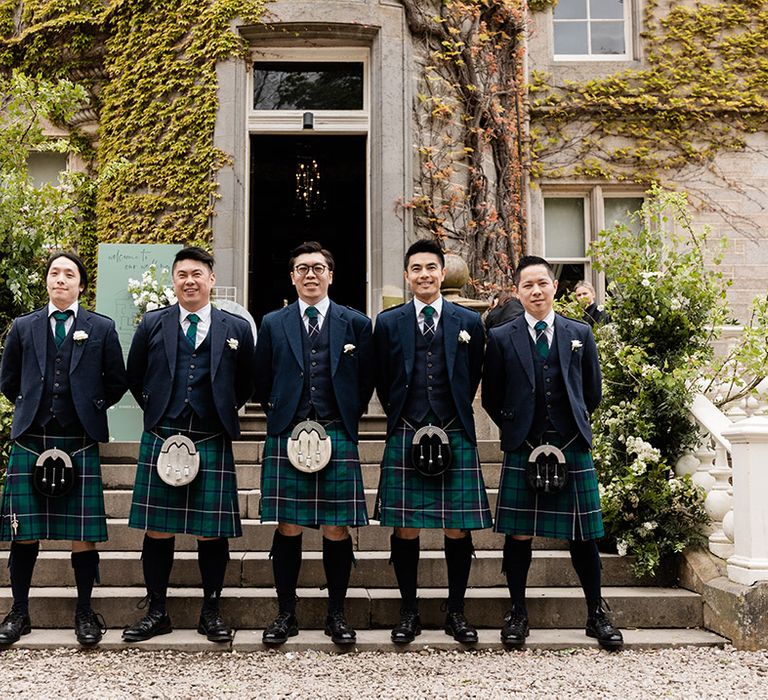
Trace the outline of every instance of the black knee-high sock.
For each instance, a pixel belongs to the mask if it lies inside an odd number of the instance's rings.
[[[337,542],[323,537],[323,564],[326,577],[329,598],[328,603],[328,613],[343,612],[353,561],[353,546],[351,536]]]
[[[505,574],[512,604],[526,610],[525,594],[527,578],[532,558],[532,539],[522,540],[516,539],[509,535],[505,537],[502,570]]]
[[[448,612],[463,612],[465,595],[471,568],[472,555],[474,551],[470,532],[464,537],[460,539],[444,538],[444,549],[447,568],[449,593],[448,600]]]
[[[390,561],[393,565],[401,596],[403,609],[417,611],[418,607],[417,591],[418,579],[418,566],[420,554],[420,541],[418,537],[414,539],[404,539],[392,534],[390,539],[391,547],[391,556]]]
[[[77,601],[77,612],[87,611],[91,609],[91,597],[94,584],[98,579],[99,561],[100,557],[98,551],[94,550],[72,552],[71,559],[78,594]]]
[[[166,607],[167,590],[173,563],[175,543],[175,537],[167,538],[153,538],[145,534],[142,552],[142,560],[145,583],[150,599],[150,611],[165,611]]]
[[[23,613],[28,614],[29,592],[34,569],[39,550],[39,542],[24,544],[14,541],[11,544],[9,563],[11,586],[15,608]]]
[[[202,608],[210,610],[219,610],[219,600],[224,583],[227,564],[229,560],[228,538],[219,538],[212,540],[197,540],[198,554],[198,562],[204,595]]]
[[[294,536],[284,536],[276,529],[270,556],[272,558],[273,572],[278,599],[279,611],[295,614],[296,606],[296,591],[302,560],[302,534]]]
[[[569,547],[572,564],[579,578],[584,593],[589,615],[593,614],[601,602],[601,565],[597,543],[593,540],[569,540]]]

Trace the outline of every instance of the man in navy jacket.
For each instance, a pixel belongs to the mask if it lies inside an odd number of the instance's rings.
[[[198,558],[204,597],[197,631],[213,642],[231,641],[232,631],[221,618],[219,602],[229,555],[228,538],[242,535],[232,441],[241,435],[237,412],[252,393],[254,338],[246,320],[211,306],[210,297],[215,281],[212,256],[200,248],[190,247],[177,252],[171,273],[178,304],[145,314],[139,324],[127,359],[130,390],[144,411],[144,425],[128,526],[145,530],[142,559],[149,604],[147,615],[123,632],[123,640],[133,642],[173,631],[166,607],[166,593],[173,563],[175,533],[190,533],[198,538]],[[198,474],[189,485],[173,486],[162,481],[155,469],[165,439],[181,434],[194,442],[201,460]]]
[[[91,609],[91,593],[98,571],[99,556],[94,543],[107,540],[107,533],[98,444],[109,440],[106,410],[120,399],[128,387],[122,353],[113,320],[80,307],[78,298],[88,285],[87,272],[81,260],[72,253],[54,253],[47,262],[46,281],[49,299],[47,306],[16,319],[7,338],[0,369],[0,390],[15,405],[11,436],[14,441],[8,467],[0,512],[0,539],[12,541],[9,564],[14,603],[11,611],[0,625],[0,644],[12,643],[31,629],[27,600],[40,539],[72,540],[72,565],[78,593],[75,626],[77,640],[86,647],[98,643],[104,631],[103,622]],[[57,498],[47,497],[33,489],[33,473],[38,455],[54,447],[70,455],[76,477],[71,491]]]

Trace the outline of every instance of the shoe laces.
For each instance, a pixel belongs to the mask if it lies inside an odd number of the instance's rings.
[[[76,611],[76,621],[96,625],[103,635],[107,632],[107,625],[102,615],[91,610]]]
[[[514,620],[521,620],[526,618],[527,616],[526,612],[522,606],[518,604],[513,604],[512,608],[506,612],[504,618],[505,622],[510,622]]]
[[[24,612],[14,604],[9,612],[5,617],[0,624],[4,624],[23,620],[28,614]]]
[[[341,626],[347,627],[348,625],[343,611],[336,610],[328,613],[328,619]]]

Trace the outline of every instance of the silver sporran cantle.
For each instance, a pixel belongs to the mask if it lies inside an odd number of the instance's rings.
[[[412,466],[421,474],[429,477],[442,475],[450,466],[452,461],[452,454],[449,437],[442,428],[430,424],[421,428],[415,432],[412,442],[411,455]]]
[[[33,485],[36,491],[45,497],[54,498],[63,496],[70,492],[75,482],[75,470],[70,455],[55,447],[43,452],[39,455],[33,470]]]
[[[306,473],[314,473],[323,469],[330,461],[332,454],[332,443],[323,426],[314,421],[306,420],[296,425],[287,441],[287,453],[290,463],[297,469]]]
[[[157,461],[157,472],[160,478],[167,484],[171,486],[184,486],[192,482],[198,474],[200,462],[200,456],[193,441],[186,436],[178,434],[164,439]]]
[[[538,493],[551,494],[562,491],[568,482],[568,468],[563,451],[552,444],[544,444],[537,447],[530,453],[526,467],[526,478],[529,488]]]

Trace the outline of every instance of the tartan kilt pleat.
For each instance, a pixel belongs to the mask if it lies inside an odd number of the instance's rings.
[[[525,446],[521,449],[505,452],[498,495],[495,523],[495,531],[507,534],[542,536],[559,539],[580,540],[591,540],[603,537],[604,532],[597,477],[590,450],[578,446],[562,449],[569,467],[569,481],[564,490],[556,494],[538,494],[528,487],[525,476],[525,469],[531,449]]]
[[[142,435],[129,520],[129,527],[160,532],[189,534],[201,537],[239,537],[242,533],[235,467],[231,441],[225,433],[209,434],[197,430],[179,429],[179,422],[169,422],[158,425],[152,432],[144,431]],[[197,477],[187,486],[171,486],[162,481],[155,470],[164,439],[177,434],[185,435],[195,443],[200,457],[200,467]]]
[[[98,444],[85,435],[77,437],[42,435],[28,433],[16,440],[12,446],[0,508],[0,540],[59,540],[101,542],[108,540],[99,449]],[[48,498],[37,493],[32,485],[32,473],[39,454],[55,446],[70,455],[76,474],[75,484],[68,494],[59,498]],[[14,516],[19,524],[15,533],[11,523]]]
[[[261,493],[260,514],[262,522],[277,522],[312,527],[323,525],[346,526],[360,526],[369,524],[357,444],[352,441],[340,421],[333,421],[324,425],[327,435],[331,438],[332,456],[328,465],[321,471],[311,474],[300,471],[291,464],[287,455],[287,441],[292,431],[287,431],[279,436],[268,436],[265,443],[261,474]]]
[[[400,424],[387,440],[381,466],[381,471],[375,515],[381,525],[394,527],[474,530],[487,528],[492,525],[490,509],[476,446],[467,437],[462,428],[446,428],[452,452],[452,465],[442,476],[426,477],[417,472],[410,464],[410,454],[413,437],[416,431],[412,425]]]

